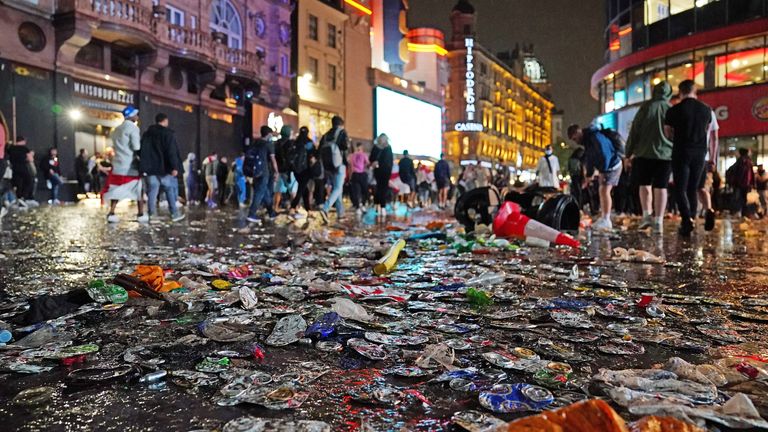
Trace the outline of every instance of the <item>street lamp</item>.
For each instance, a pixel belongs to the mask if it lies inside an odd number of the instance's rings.
[[[82,117],[82,112],[78,109],[72,109],[70,110],[69,110],[68,114],[71,120],[76,121],[80,120]]]

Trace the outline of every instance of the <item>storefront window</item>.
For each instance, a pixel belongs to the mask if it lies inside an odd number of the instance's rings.
[[[729,53],[725,61],[725,79],[727,87],[731,87],[755,84],[763,81],[765,73],[765,58],[764,37],[758,37],[729,43],[728,48]]]
[[[605,99],[603,108],[605,113],[610,112],[615,109],[614,96],[614,84],[613,73],[605,81]]]
[[[627,103],[631,105],[642,102],[645,98],[645,90],[647,78],[642,67],[639,68],[628,70],[627,77],[629,83],[627,89]]]
[[[693,78],[693,72],[692,53],[687,53],[674,56],[668,58],[667,75],[667,80],[673,89],[677,89],[678,86],[682,81]]]
[[[665,60],[661,59],[651,63],[647,64],[645,68],[646,73],[645,90],[646,99],[650,99],[652,94],[652,88],[656,85],[665,80],[666,80],[665,65]]]
[[[627,95],[626,76],[624,73],[620,73],[615,77],[614,86],[614,109],[619,109],[627,105]]]
[[[721,73],[718,59],[720,55],[725,53],[725,45],[716,45],[718,46],[709,47],[701,50],[697,50],[696,55],[703,57],[703,87],[709,89],[724,85],[725,75],[724,67]]]

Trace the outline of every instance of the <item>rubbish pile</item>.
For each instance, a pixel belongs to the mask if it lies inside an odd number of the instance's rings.
[[[456,425],[470,431],[501,430],[580,430],[695,431],[712,427],[768,429],[768,348],[761,323],[768,321],[768,302],[753,296],[727,299],[679,291],[679,287],[623,277],[643,265],[675,272],[681,266],[626,248],[596,259],[566,240],[553,238],[566,246],[537,249],[515,240],[496,238],[490,231],[467,234],[449,223],[407,225],[401,222],[376,231],[362,227],[340,232],[310,224],[302,226],[287,225],[275,236],[264,229],[233,232],[237,245],[197,243],[173,249],[157,246],[118,251],[109,271],[90,269],[93,279],[65,292],[51,291],[31,298],[23,291],[9,292],[0,301],[0,386],[14,391],[5,410],[56,404],[61,393],[92,389],[128,392],[139,398],[155,392],[195,399],[214,418],[226,407],[250,407],[234,420],[230,410],[215,427],[227,430],[440,430]],[[651,416],[630,427],[604,403],[586,400],[603,397],[627,417]],[[8,267],[29,255],[20,249],[6,251]],[[503,425],[508,421],[543,411],[540,415]],[[596,419],[615,422],[601,429]],[[570,426],[581,418],[591,426]],[[23,388],[29,382],[46,384]]]

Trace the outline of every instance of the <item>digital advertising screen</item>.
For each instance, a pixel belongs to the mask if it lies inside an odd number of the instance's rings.
[[[375,87],[375,122],[376,136],[383,133],[389,136],[391,145],[394,153],[400,154],[407,149],[411,155],[439,158],[442,148],[442,109],[438,106],[416,99],[382,87]]]

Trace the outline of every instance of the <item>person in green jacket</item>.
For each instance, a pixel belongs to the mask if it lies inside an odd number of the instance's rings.
[[[627,157],[631,159],[634,180],[639,186],[639,193],[643,216],[639,229],[646,229],[651,227],[654,233],[663,233],[663,222],[668,196],[667,189],[671,171],[671,164],[673,143],[664,134],[664,121],[666,113],[670,106],[670,100],[672,96],[672,88],[665,80],[654,86],[652,99],[642,104],[634,118],[628,139],[626,150]]]

